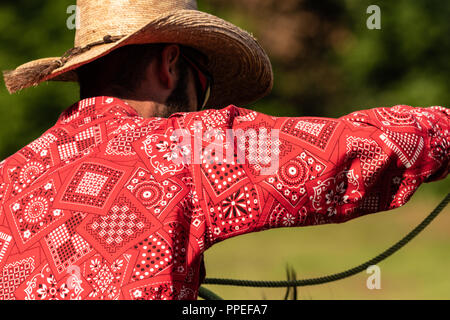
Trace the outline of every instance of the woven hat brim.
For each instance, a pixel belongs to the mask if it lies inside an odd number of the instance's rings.
[[[255,38],[245,31],[222,19],[210,14],[194,10],[177,10],[160,15],[151,22],[133,33],[114,43],[110,43],[92,47],[89,51],[73,57],[62,67],[55,70],[40,81],[77,81],[76,69],[105,55],[116,49],[127,45],[155,43],[175,43],[191,47],[198,50],[207,56],[209,60],[207,68],[214,78],[214,86],[207,107],[213,108],[232,104],[239,105],[247,105],[265,96],[271,91],[273,84],[273,74],[270,59]],[[46,58],[32,61],[17,69],[36,66],[57,58]],[[26,88],[37,83],[22,86]]]

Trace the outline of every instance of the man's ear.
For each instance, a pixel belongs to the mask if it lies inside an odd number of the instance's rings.
[[[179,45],[173,44],[166,46],[163,50],[161,54],[161,61],[159,70],[159,74],[160,80],[165,89],[173,90],[175,87],[178,79],[178,75],[177,64],[180,57],[180,49]]]

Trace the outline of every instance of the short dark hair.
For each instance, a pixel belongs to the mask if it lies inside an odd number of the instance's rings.
[[[145,69],[152,60],[161,56],[161,52],[167,44],[157,43],[159,44],[150,44],[130,45],[119,48],[108,54],[100,58],[77,69],[78,80],[80,87],[80,95],[82,99],[98,95],[107,89],[110,92],[114,93],[123,98],[128,98],[132,97],[140,82],[145,79]]]

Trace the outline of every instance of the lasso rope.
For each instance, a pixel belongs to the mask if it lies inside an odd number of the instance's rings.
[[[385,251],[374,258],[358,266],[339,273],[334,274],[317,278],[299,280],[283,281],[262,281],[240,280],[229,279],[207,278],[202,284],[239,286],[244,287],[266,287],[270,288],[285,287],[293,287],[317,285],[337,281],[354,275],[366,270],[369,266],[377,264],[386,259],[402,248],[413,239],[427,227],[442,211],[446,207],[450,201],[450,192],[435,209],[414,229],[402,239]],[[199,293],[200,297],[207,299],[214,300],[221,299],[216,294],[209,290],[202,287]]]

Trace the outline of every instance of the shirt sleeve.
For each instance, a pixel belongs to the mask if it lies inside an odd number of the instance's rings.
[[[199,200],[206,222],[207,229],[206,242],[207,247],[224,239],[246,233],[281,227],[294,227],[344,222],[367,214],[393,209],[404,205],[422,183],[443,179],[448,175],[450,146],[449,131],[450,110],[442,107],[416,108],[401,105],[390,108],[379,108],[355,112],[338,119],[310,117],[279,118],[232,106],[221,110],[210,110],[194,115],[189,122],[191,133],[207,131],[202,137],[202,154],[199,165],[193,166]]]

